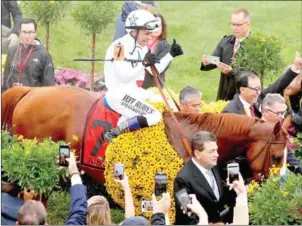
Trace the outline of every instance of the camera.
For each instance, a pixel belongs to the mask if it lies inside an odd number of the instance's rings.
[[[227,166],[227,181],[228,185],[230,185],[234,182],[232,181],[238,180],[239,182],[239,164],[237,163],[229,163]]]
[[[155,196],[160,196],[163,194],[161,193],[166,193],[167,191],[167,174],[163,173],[156,173],[155,176]]]
[[[59,165],[62,166],[68,166],[68,162],[67,162],[66,158],[69,158],[70,156],[70,147],[67,145],[60,145],[59,150]]]
[[[192,204],[192,200],[189,196],[185,188],[182,188],[182,189],[175,193],[176,198],[178,203],[179,203],[182,208],[182,209],[186,214],[189,210],[190,209],[186,206],[189,204]]]
[[[124,178],[124,164],[118,163],[116,163],[114,167],[114,178],[121,180]]]
[[[151,201],[143,200],[141,203],[141,211],[144,212],[153,212],[153,202]]]

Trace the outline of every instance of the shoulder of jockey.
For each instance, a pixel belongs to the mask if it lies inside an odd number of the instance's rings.
[[[148,50],[147,46],[146,46],[148,38],[144,38],[158,27],[160,23],[151,13],[145,10],[135,10],[129,14],[126,20],[126,26],[127,34],[121,38],[116,40],[111,44],[106,53],[106,59],[110,59],[114,58],[116,45],[123,46],[123,53],[125,58],[131,60],[143,60]],[[144,80],[145,73],[145,69],[151,71],[149,67],[145,68],[141,62],[133,63],[122,60],[117,60],[113,61],[109,61],[105,62],[104,69],[105,83],[108,90],[113,89],[118,91],[119,88],[126,89],[139,89],[138,92],[142,97],[146,97],[150,95],[150,92],[146,93],[144,89],[138,87],[136,83],[137,80]],[[155,65],[160,73],[165,70],[173,58],[169,52],[165,57],[161,59],[160,63],[155,64]]]

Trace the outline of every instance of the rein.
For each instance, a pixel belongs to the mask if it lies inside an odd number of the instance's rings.
[[[259,157],[262,152],[268,145],[275,144],[286,144],[286,141],[276,141],[272,142],[272,141],[274,130],[273,130],[270,135],[268,140],[264,146],[258,154],[252,159],[251,164]],[[266,152],[265,160],[268,156],[269,160],[269,162],[271,166],[271,162],[270,153],[269,151],[267,154]]]
[[[159,81],[159,73],[155,66],[153,65],[149,66],[151,67],[152,74],[156,83],[158,89],[165,103],[168,108],[170,115],[171,113],[172,118],[176,125],[176,127],[180,135],[182,141],[186,150],[188,155],[190,156],[192,155],[192,151],[190,146],[186,138],[185,137],[180,125],[180,124],[176,118],[169,104],[165,95],[164,94]],[[176,102],[175,101],[170,93],[169,93],[171,96],[174,102]],[[176,106],[178,106],[177,104]]]

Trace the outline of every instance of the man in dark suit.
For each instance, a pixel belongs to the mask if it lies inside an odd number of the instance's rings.
[[[213,223],[222,221],[220,213],[223,209],[222,196],[223,198],[223,188],[221,179],[218,170],[216,166],[218,157],[217,147],[217,141],[215,135],[206,131],[200,131],[192,138],[192,151],[193,149],[192,157],[180,171],[174,181],[174,198],[176,200],[175,193],[184,188],[187,190],[188,194],[195,194],[197,199],[204,208],[208,215],[209,221]],[[195,225],[199,222],[198,218],[194,213],[190,216],[184,214],[180,207],[180,204],[176,201],[176,212],[175,225]]]
[[[233,12],[231,19],[231,23],[233,35],[228,36],[224,36],[217,46],[212,55],[220,58],[220,63],[216,65],[210,63],[209,59],[204,55],[202,59],[200,70],[203,71],[208,71],[217,68],[221,71],[219,86],[217,96],[217,100],[231,100],[236,92],[236,77],[238,76],[238,72],[236,72],[229,66],[231,63],[233,58],[236,54],[242,48],[244,39],[249,35],[249,31],[251,23],[250,14],[246,9],[240,8]]]
[[[284,90],[300,72],[302,69],[302,60],[301,56],[297,52],[294,62],[285,72],[279,79],[272,84],[266,88],[262,90],[262,89],[259,77],[255,73],[249,72],[242,72],[236,84],[238,92],[230,102],[225,107],[222,112],[225,113],[230,113],[243,114],[251,116],[261,117],[260,108],[262,101],[268,93],[282,93]]]

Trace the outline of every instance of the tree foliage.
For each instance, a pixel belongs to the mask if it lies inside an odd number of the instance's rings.
[[[82,2],[79,2],[72,10],[71,14],[77,24],[79,24],[81,28],[87,31],[87,35],[94,34],[99,34],[108,27],[108,25],[114,21],[116,8],[114,4],[112,2],[108,1],[86,1]]]
[[[36,20],[38,24],[42,25],[46,25],[47,23],[54,24],[61,20],[64,17],[69,5],[70,5],[70,1],[22,1],[21,4],[22,11]]]
[[[277,73],[283,68],[285,64],[281,55],[281,53],[283,46],[281,42],[277,37],[273,36],[266,36],[260,32],[256,32],[248,36],[244,41],[243,48],[240,49],[233,60],[232,64],[234,69],[239,71],[243,70],[256,72],[260,77],[260,78],[263,83],[264,75],[271,73]]]

